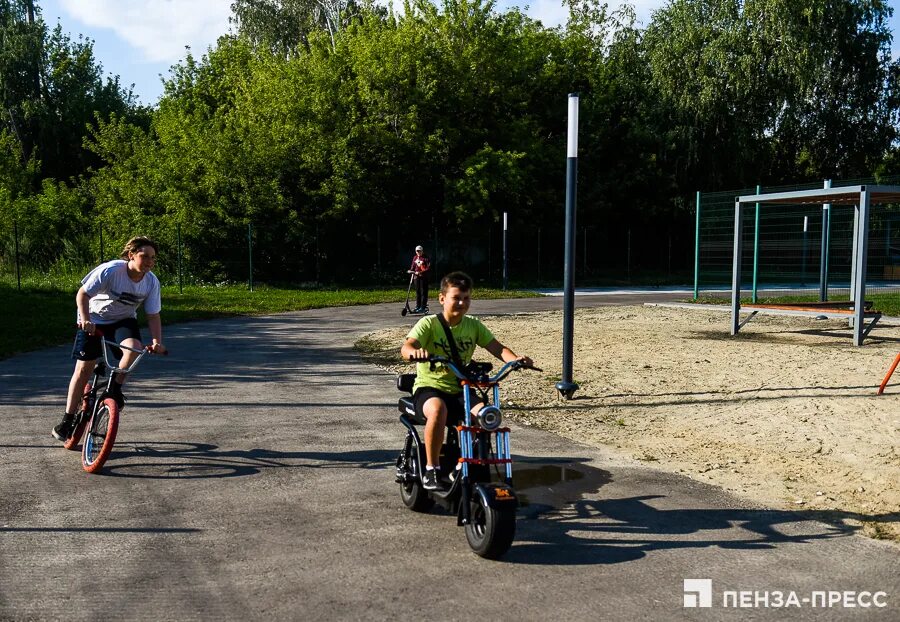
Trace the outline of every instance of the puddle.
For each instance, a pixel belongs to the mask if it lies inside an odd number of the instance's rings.
[[[544,465],[538,468],[526,469],[514,469],[513,474],[513,481],[517,490],[525,490],[530,488],[543,487],[547,487],[565,482],[579,480],[584,478],[584,473],[573,468],[563,465]]]
[[[563,464],[547,464],[532,468],[519,468],[513,470],[513,481],[519,500],[522,518],[536,518],[545,513],[573,502],[573,498],[578,499],[586,492],[585,487],[592,490],[612,481],[608,472],[584,466],[581,470],[572,467],[570,462]],[[580,484],[573,486],[565,484],[582,480]]]

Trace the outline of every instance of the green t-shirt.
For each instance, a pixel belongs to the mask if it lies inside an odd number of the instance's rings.
[[[495,338],[489,329],[477,318],[465,315],[459,324],[450,328],[461,359],[464,365],[471,361],[476,345],[485,347]],[[407,339],[416,339],[423,348],[434,355],[447,357],[452,360],[452,353],[444,330],[439,319],[433,314],[419,320],[407,335]],[[417,363],[417,376],[413,390],[423,387],[430,387],[449,393],[457,393],[461,391],[459,381],[450,369],[438,363],[432,372],[430,363]]]

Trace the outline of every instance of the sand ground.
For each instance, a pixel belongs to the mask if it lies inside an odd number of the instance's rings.
[[[544,371],[518,373],[502,385],[505,413],[521,425],[535,426],[590,445],[605,447],[626,458],[711,483],[768,508],[813,510],[825,520],[856,525],[869,536],[900,541],[900,371],[896,372],[883,396],[875,392],[900,347],[900,328],[877,327],[864,347],[853,347],[846,321],[780,316],[757,316],[735,337],[729,336],[729,313],[657,306],[628,306],[579,310],[575,321],[574,378],[580,387],[572,400],[560,400],[553,387],[561,376],[562,314],[557,312],[485,318],[497,338],[520,354],[529,354]],[[412,369],[399,360],[399,348],[406,331],[395,328],[370,335],[359,345],[376,363],[396,371]],[[491,357],[482,350],[475,359],[487,360]]]

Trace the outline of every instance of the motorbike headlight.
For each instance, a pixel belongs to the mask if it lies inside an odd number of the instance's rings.
[[[479,426],[488,431],[493,431],[500,427],[502,420],[501,410],[497,406],[489,405],[482,408],[478,413],[476,417]]]

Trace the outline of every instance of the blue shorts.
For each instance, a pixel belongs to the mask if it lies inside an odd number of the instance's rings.
[[[88,361],[95,360],[103,357],[101,339],[105,339],[119,343],[125,339],[132,338],[142,341],[136,318],[127,318],[108,324],[95,324],[95,335],[90,335],[82,329],[77,330],[73,347],[72,358],[77,360]],[[122,350],[113,347],[112,352],[116,358],[121,358]]]

